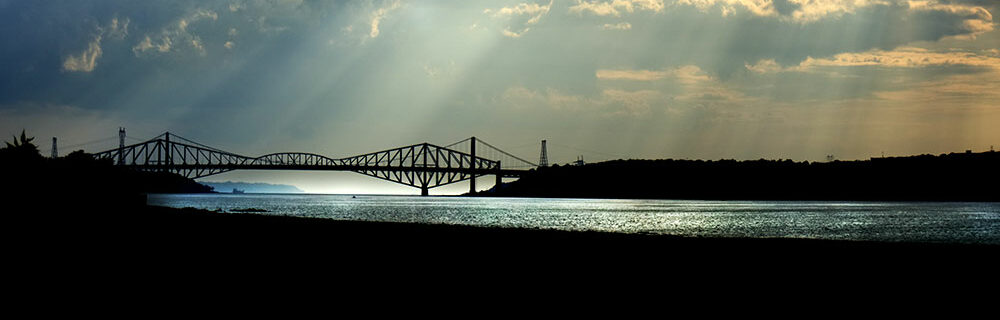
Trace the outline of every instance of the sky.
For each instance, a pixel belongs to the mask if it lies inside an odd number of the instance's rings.
[[[550,162],[597,161],[624,158],[825,160],[828,154],[845,160],[875,157],[988,150],[1000,144],[1000,39],[996,0],[691,0],[411,1],[203,0],[193,1],[61,0],[46,1],[0,0],[0,134],[19,134],[23,128],[38,141],[47,156],[51,137],[58,137],[62,153],[81,148],[92,153],[117,146],[117,128],[125,126],[132,143],[168,131],[213,147],[250,156],[287,151],[311,152],[339,158],[423,142],[444,145],[474,136],[529,160],[538,160],[540,140],[547,139]],[[415,193],[420,191],[351,173],[231,172],[206,179],[294,184],[309,192]],[[478,185],[488,188],[493,180],[484,178]]]

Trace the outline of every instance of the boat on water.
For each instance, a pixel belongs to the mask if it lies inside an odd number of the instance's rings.
[[[244,190],[236,188],[233,188],[232,193],[235,194],[244,194],[245,192]]]

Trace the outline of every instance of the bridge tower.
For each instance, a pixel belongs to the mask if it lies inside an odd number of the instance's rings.
[[[164,157],[164,171],[169,171],[171,167],[172,163],[171,158],[171,154],[172,152],[170,144],[170,133],[166,131],[165,136],[165,141],[164,148],[165,152]]]
[[[421,177],[421,196],[429,196],[429,189],[428,185],[430,184],[432,178],[432,174],[426,171],[420,173]],[[428,168],[428,154],[430,151],[426,143],[422,147],[423,151],[421,152],[422,154],[423,168]]]
[[[52,138],[52,143],[51,158],[56,159],[54,158],[58,158],[57,143],[57,138],[55,137]]]
[[[547,167],[548,165],[548,161],[546,145],[546,140],[542,140],[541,143],[541,150],[539,163],[539,167]]]
[[[470,194],[474,194],[477,190],[476,189],[476,160],[475,162],[476,156],[476,139],[473,135],[471,138],[471,148],[470,146],[471,162],[470,166],[472,174],[470,180]]]
[[[120,126],[119,131],[119,147],[117,155],[118,155],[117,164],[120,165],[124,165],[124,152],[126,132],[124,128]]]

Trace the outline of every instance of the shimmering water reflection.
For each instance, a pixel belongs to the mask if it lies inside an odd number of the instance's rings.
[[[342,220],[429,223],[483,226],[665,234],[687,236],[727,237],[768,237],[892,241],[975,243],[1000,244],[1000,203],[856,202],[738,201],[638,200],[438,197],[394,196],[306,195],[224,194],[153,194],[148,197],[148,204],[172,207],[192,207],[211,210],[222,209],[258,208],[268,210],[268,214],[314,217]]]

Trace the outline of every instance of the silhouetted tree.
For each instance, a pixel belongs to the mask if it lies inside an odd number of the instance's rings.
[[[38,162],[42,159],[42,157],[37,146],[32,143],[34,137],[27,137],[26,133],[23,129],[20,138],[14,136],[13,142],[6,142],[5,140],[6,147],[0,150],[0,159],[5,162],[19,163]],[[7,168],[10,169],[16,170],[16,168]]]

